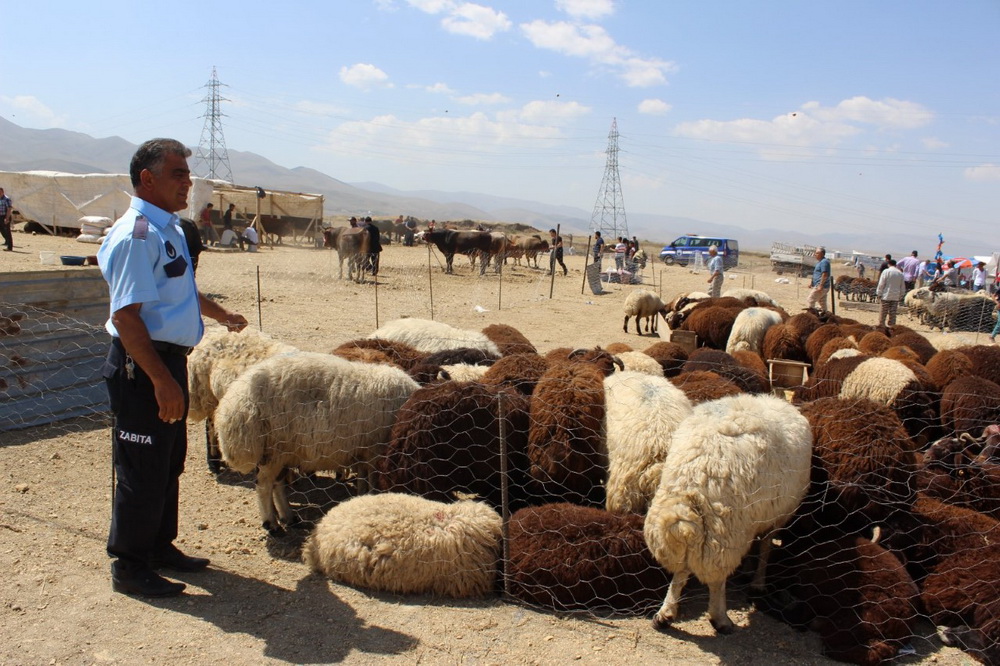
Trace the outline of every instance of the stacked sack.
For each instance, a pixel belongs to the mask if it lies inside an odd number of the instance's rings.
[[[81,234],[75,239],[79,242],[92,243],[99,244],[103,242],[104,237],[114,222],[110,218],[101,216],[84,216],[79,219]]]

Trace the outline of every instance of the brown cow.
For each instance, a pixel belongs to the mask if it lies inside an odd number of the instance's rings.
[[[538,268],[537,258],[539,253],[548,252],[551,250],[547,240],[542,239],[539,235],[531,235],[529,236],[523,236],[519,237],[517,242],[521,252],[525,258],[525,263],[530,266],[531,261],[533,260],[536,268]]]
[[[363,280],[367,257],[369,250],[370,237],[363,227],[336,227],[323,230],[324,242],[324,247],[336,248],[338,253],[339,267],[339,278],[343,279],[343,264],[346,258],[348,262],[348,278],[358,282]],[[357,278],[353,277],[357,271]]]
[[[480,275],[484,274],[492,253],[493,239],[489,232],[481,231],[457,231],[449,229],[427,230],[424,235],[424,242],[435,244],[440,251],[445,255],[446,261],[445,273],[453,273],[453,261],[456,253],[470,255],[476,255],[480,262]]]

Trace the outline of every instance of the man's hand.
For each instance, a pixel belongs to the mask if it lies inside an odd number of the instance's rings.
[[[225,325],[230,332],[239,332],[246,328],[248,324],[247,320],[243,315],[235,313],[228,313],[226,316],[218,320],[220,324]]]

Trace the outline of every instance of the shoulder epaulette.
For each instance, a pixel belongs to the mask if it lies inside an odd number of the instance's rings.
[[[132,238],[135,239],[145,240],[147,238],[148,230],[148,220],[142,215],[138,215],[135,220],[132,234]]]

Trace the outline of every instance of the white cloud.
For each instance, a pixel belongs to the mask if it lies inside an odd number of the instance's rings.
[[[345,84],[365,89],[376,87],[392,87],[387,74],[376,66],[365,63],[359,63],[346,67],[341,67],[339,75],[340,79]]]
[[[500,93],[478,93],[470,95],[456,97],[457,101],[463,104],[472,105],[492,105],[510,102],[510,99]]]
[[[512,24],[504,13],[489,7],[469,2],[457,2],[453,0],[406,0],[410,6],[425,13],[433,15],[444,14],[441,24],[446,31],[455,34],[469,36],[479,39],[489,39],[498,32],[509,30]]]
[[[536,20],[520,25],[523,33],[534,46],[570,56],[584,58],[596,65],[607,67],[617,72],[627,85],[634,87],[645,87],[666,84],[666,74],[675,71],[676,67],[673,63],[656,58],[644,58],[637,55],[629,48],[620,45],[599,25],[580,25],[563,21],[551,22]]]
[[[505,112],[499,115],[502,117],[536,125],[553,124],[562,124],[585,115],[589,113],[591,109],[576,102],[537,101],[533,101],[524,105],[518,110]]]
[[[376,117],[366,121],[354,121],[341,124],[329,134],[320,149],[344,155],[365,155],[378,154],[409,163],[424,158],[428,149],[440,150],[452,155],[459,161],[466,155],[478,160],[483,152],[500,152],[506,148],[527,146],[537,148],[548,140],[560,139],[563,135],[561,125],[575,117],[589,113],[589,109],[576,103],[567,103],[535,101],[515,110],[497,113],[494,117],[479,111],[466,116],[451,114],[408,121],[389,115]]]
[[[978,182],[995,182],[1000,181],[1000,165],[988,163],[973,167],[971,167],[964,170],[964,175],[966,179]]]
[[[455,92],[446,84],[439,82],[432,85],[423,87],[424,91],[432,93],[439,94],[453,95]]]
[[[921,141],[925,148],[932,150],[938,150],[947,148],[950,144],[934,137],[927,137],[921,140]]]
[[[457,4],[452,0],[407,0],[409,5],[419,10],[429,14],[436,14],[453,10]]]
[[[479,39],[490,39],[495,33],[510,30],[511,22],[505,14],[494,9],[471,3],[465,3],[455,8],[442,21],[442,26],[449,32],[473,37]]]
[[[644,99],[638,106],[638,112],[643,114],[652,115],[663,115],[669,112],[673,108],[670,104],[658,99]]]
[[[613,0],[556,0],[556,4],[557,8],[575,18],[595,20],[613,14],[615,9]]]
[[[679,136],[708,140],[761,144],[761,153],[770,158],[788,158],[785,148],[831,148],[849,138],[859,136],[872,127],[878,130],[904,130],[917,128],[930,122],[934,115],[919,104],[891,99],[875,101],[861,96],[842,101],[834,107],[824,107],[816,102],[808,102],[798,110],[767,120],[746,118],[730,121],[703,120],[679,124],[675,130]],[[899,149],[899,144],[867,147],[873,154]],[[803,157],[802,152],[797,152],[796,157]]]
[[[12,109],[11,115],[15,118],[17,123],[23,125],[41,125],[49,127],[63,127],[67,120],[67,116],[58,114],[35,97],[28,95],[19,95],[14,97],[0,96],[0,103]]]
[[[817,102],[807,102],[801,109],[823,121],[830,122],[848,121],[875,125],[883,128],[912,129],[928,125],[933,118],[933,113],[920,104],[889,98],[882,100],[875,100],[862,96],[857,96],[841,102],[834,107],[823,107]]]

